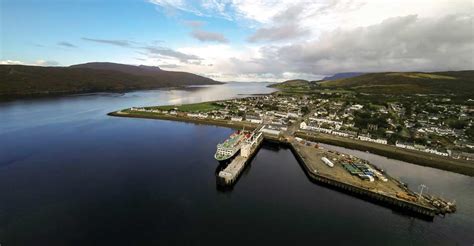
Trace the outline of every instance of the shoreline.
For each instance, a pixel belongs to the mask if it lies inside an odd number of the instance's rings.
[[[407,162],[412,164],[429,167],[452,172],[469,176],[474,176],[474,164],[467,161],[457,160],[438,156],[434,156],[430,154],[416,151],[401,149],[394,146],[365,142],[352,139],[348,139],[325,134],[309,134],[298,131],[294,135],[309,140],[362,151],[368,151],[375,154],[389,158]],[[123,113],[120,111],[115,111],[107,114],[108,116],[165,120],[193,123],[198,124],[220,126],[235,129],[240,129],[244,127],[247,129],[255,129],[257,124],[246,122],[237,122],[225,120],[214,120],[193,118],[180,116],[176,116],[157,114],[151,114],[143,113],[139,114]]]
[[[417,165],[429,167],[452,172],[469,176],[474,176],[474,163],[468,162],[470,161],[458,160],[447,157],[438,156],[413,150],[402,149],[394,146],[368,142],[351,139],[320,133],[316,133],[310,134],[298,131],[295,136],[318,142],[337,146],[361,151],[365,151],[385,157],[402,161]]]
[[[305,156],[298,148],[295,144],[290,143],[286,144],[293,154],[309,180],[314,183],[339,191],[382,206],[387,207],[399,212],[417,217],[431,222],[433,219],[440,211],[433,207],[426,204],[423,204],[418,201],[409,201],[395,197],[383,192],[378,192],[373,189],[351,183],[349,181],[333,177],[320,173],[316,170],[313,170],[307,155]],[[390,181],[387,182],[399,182],[386,174],[384,174]]]
[[[343,192],[393,209],[404,213],[414,215],[422,219],[432,220],[435,215],[455,212],[450,208],[442,208],[432,202],[440,198],[425,196],[425,199],[411,200],[416,194],[400,182],[382,171],[377,175],[377,179],[380,179],[377,184],[372,183],[362,184],[364,182],[354,177],[353,173],[347,173],[342,166],[336,168],[333,164],[334,169],[329,168],[319,159],[327,156],[331,159],[341,161],[337,154],[322,153],[317,152],[314,147],[307,144],[297,142],[293,138],[289,136],[277,139],[269,138],[263,134],[264,140],[277,143],[288,147],[296,159],[311,182],[314,182]],[[219,120],[192,118],[186,116],[138,112],[136,113],[117,111],[108,113],[109,116],[154,119],[187,122],[191,123],[229,127],[237,129],[245,125],[248,128],[253,127],[255,130],[260,125],[247,122],[234,122],[226,120]],[[216,182],[224,186],[232,187],[240,177],[240,173],[251,158],[258,153],[258,147],[248,159],[240,155],[235,167],[231,168],[233,171],[237,167],[241,167],[233,175],[229,174],[231,178],[228,180],[227,175],[217,177]],[[295,136],[303,137],[295,133]],[[342,161],[348,161],[343,158]],[[370,181],[373,182],[374,178]]]
[[[207,84],[191,85],[187,85],[167,86],[137,89],[133,89],[107,90],[87,90],[65,91],[47,91],[30,93],[14,94],[0,94],[0,101],[9,101],[29,99],[54,98],[64,97],[71,96],[76,96],[92,94],[103,93],[110,93],[121,94],[139,91],[164,90],[176,90],[190,88],[194,86],[199,86],[222,85],[227,83],[222,82],[217,84]]]
[[[257,126],[257,124],[246,122],[234,122],[226,120],[213,120],[193,118],[187,117],[158,114],[149,115],[143,114],[118,113],[121,111],[116,111],[106,114],[108,115],[117,117],[134,118],[153,119],[175,121],[191,123],[197,124],[208,125],[227,127],[234,129],[240,129],[244,127],[251,130],[255,129]]]

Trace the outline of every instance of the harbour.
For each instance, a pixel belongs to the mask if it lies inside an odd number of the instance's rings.
[[[105,244],[116,243],[147,244],[158,239],[164,244],[185,244],[198,241],[211,244],[217,240],[224,241],[233,236],[233,244],[304,243],[316,234],[320,243],[348,244],[348,237],[341,237],[341,231],[351,233],[361,241],[375,244],[418,245],[463,245],[472,242],[472,235],[464,233],[473,226],[474,211],[472,187],[474,180],[468,176],[390,159],[370,153],[321,144],[326,149],[350,154],[369,161],[417,191],[420,184],[427,185],[426,193],[438,195],[450,201],[456,199],[457,212],[427,220],[403,213],[395,207],[377,203],[375,199],[361,197],[310,179],[287,144],[270,140],[268,133],[257,154],[246,164],[232,190],[223,192],[216,184],[216,170],[218,163],[213,157],[217,145],[242,126],[217,126],[207,123],[184,122],[157,119],[117,118],[105,115],[112,110],[140,105],[164,105],[177,103],[177,98],[192,98],[195,102],[224,99],[224,94],[206,91],[229,88],[229,92],[234,93],[240,86],[225,85],[190,91],[177,90],[111,95],[96,95],[49,99],[32,104],[23,102],[4,103],[2,109],[2,147],[0,181],[4,201],[0,206],[0,234],[3,241],[21,245],[41,244],[66,245],[71,243],[72,235],[82,236],[86,244],[100,243]],[[82,155],[70,159],[79,149]],[[48,126],[44,124],[55,118],[55,123]],[[275,237],[267,237],[274,232],[281,232]],[[48,145],[40,140],[49,137]],[[14,223],[12,218],[24,218]],[[115,238],[119,230],[123,236]],[[242,225],[236,232],[235,225]],[[57,115],[63,116],[58,123]]]
[[[378,204],[384,205],[409,214],[425,219],[432,220],[434,216],[456,212],[456,206],[454,202],[449,202],[437,197],[422,194],[423,190],[417,193],[409,189],[406,185],[384,173],[384,171],[366,162],[363,164],[349,164],[349,162],[356,162],[360,163],[365,161],[354,157],[322,148],[316,143],[299,138],[276,136],[272,134],[267,134],[267,141],[288,146],[302,167],[309,178],[316,183],[321,184],[334,189],[340,190],[348,194],[372,201]],[[252,134],[258,134],[257,139],[250,144],[244,146],[239,154],[235,156],[227,167],[218,173],[216,179],[217,185],[231,187],[235,184],[241,173],[253,156],[257,154],[259,148],[264,139],[264,133],[265,126],[261,125]],[[362,170],[361,166],[370,170],[367,174],[360,174],[354,176],[357,166]],[[345,159],[346,163],[341,164],[341,159]],[[339,164],[333,164],[337,160]]]
[[[219,118],[210,118],[208,114],[182,112],[176,107],[164,114],[159,110],[153,108],[124,110],[109,113],[109,115],[124,117],[128,116],[183,121],[206,124],[227,126],[232,128],[247,127],[253,131],[238,130],[222,143],[217,145],[215,157],[216,161],[230,160],[229,164],[223,167],[223,169],[216,173],[216,182],[218,186],[230,188],[235,185],[240,175],[248,163],[257,153],[260,145],[265,140],[288,146],[311,180],[329,187],[340,190],[352,195],[373,201],[379,204],[394,208],[398,210],[426,218],[431,219],[438,214],[442,215],[456,212],[456,205],[454,201],[447,201],[438,197],[422,194],[423,188],[418,194],[400,181],[391,177],[382,170],[365,161],[343,153],[329,151],[319,147],[318,143],[312,142],[310,138],[298,131],[300,122],[305,121],[305,116],[286,127],[276,127],[261,120],[257,122],[237,120],[227,120]],[[211,101],[205,105],[212,105]],[[258,135],[257,139],[253,138]]]

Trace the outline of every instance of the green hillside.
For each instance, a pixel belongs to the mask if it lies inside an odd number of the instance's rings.
[[[431,73],[413,72],[398,72],[374,73],[364,74],[356,77],[327,81],[320,83],[321,88],[339,88],[368,93],[406,94],[414,94],[421,93],[421,94],[438,93],[473,94],[474,90],[474,71],[471,70],[467,71],[460,71],[438,72]]]
[[[211,79],[189,73],[181,72],[164,71],[156,67],[137,66],[109,63],[88,63],[90,64],[77,65],[69,67],[47,67],[15,65],[0,65],[0,97],[14,97],[36,95],[81,93],[86,92],[107,92],[131,90],[152,89],[166,87],[177,87],[191,85],[216,84],[221,83]]]
[[[311,89],[313,85],[312,82],[305,80],[298,79],[294,80],[291,80],[285,81],[281,83],[273,84],[267,87],[275,88],[283,90],[307,90]]]
[[[351,91],[376,94],[445,94],[450,93],[467,96],[474,95],[474,70],[468,70],[466,71],[453,71],[428,73],[422,72],[396,72],[374,73],[368,73],[353,77],[331,80],[311,81],[295,79],[287,81],[269,86],[270,87],[279,89],[284,92],[289,93],[299,93],[312,92],[327,89],[334,89],[340,91]]]

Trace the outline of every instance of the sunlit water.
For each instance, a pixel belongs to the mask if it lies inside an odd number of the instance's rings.
[[[352,153],[375,163],[414,188],[423,183],[429,187],[428,191],[458,202],[458,213],[444,217],[437,217],[431,222],[400,214],[389,209],[310,182],[289,150],[278,146],[264,145],[231,192],[221,192],[216,188],[215,174],[218,164],[213,158],[216,144],[226,138],[232,131],[226,128],[168,121],[109,117],[105,113],[127,107],[187,103],[230,98],[273,91],[262,84],[233,84],[198,87],[185,90],[168,90],[142,91],[120,94],[96,94],[43,99],[20,100],[0,103],[0,245],[132,245],[203,244],[300,244],[307,242],[314,244],[447,245],[471,245],[474,241],[474,178],[388,159],[377,155],[330,146],[325,147]]]

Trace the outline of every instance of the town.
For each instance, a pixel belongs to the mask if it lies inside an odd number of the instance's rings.
[[[473,117],[474,113],[473,100],[469,99],[464,101],[454,100],[448,97],[438,98],[421,95],[386,98],[382,101],[375,100],[371,95],[356,95],[348,93],[321,92],[315,95],[287,95],[276,93],[269,95],[187,105],[183,105],[148,107],[135,107],[120,111],[124,113],[131,112],[149,114],[160,114],[206,120],[215,120],[226,121],[235,123],[262,124],[266,125],[265,132],[278,136],[294,124],[299,132],[324,134],[361,141],[394,146],[398,148],[412,150],[455,159],[468,160],[474,160],[474,134]]]
[[[435,128],[427,123],[421,124],[416,120],[413,126],[408,127],[408,123],[413,123],[413,119],[404,117],[406,109],[401,103],[393,102],[383,105],[351,101],[347,95],[334,97],[332,93],[317,96],[301,95],[286,95],[278,93],[268,95],[192,104],[143,107],[134,107],[113,112],[109,114],[114,116],[162,119],[227,126],[239,129],[221,144],[217,144],[215,159],[224,164],[216,174],[216,184],[223,187],[233,187],[246,166],[256,154],[264,139],[278,143],[289,147],[311,180],[354,194],[361,195],[369,199],[432,218],[436,214],[453,213],[456,209],[456,204],[434,196],[423,194],[423,186],[418,193],[408,189],[406,184],[388,174],[374,164],[354,156],[329,150],[312,139],[313,134],[323,134],[340,138],[380,145],[394,145],[393,148],[405,148],[409,151],[417,150],[430,155],[438,155],[445,158],[454,152],[450,150],[442,150],[431,145],[414,142],[410,144],[393,137],[403,130],[410,132],[409,128],[415,128],[415,135],[421,129],[430,129],[429,133],[446,133],[446,128]],[[470,132],[453,130],[456,137],[463,136]],[[471,113],[462,108],[463,112],[466,116]],[[470,127],[472,118],[467,117],[470,123],[465,125]],[[465,160],[470,160],[468,155]],[[398,122],[407,123],[402,125]]]

